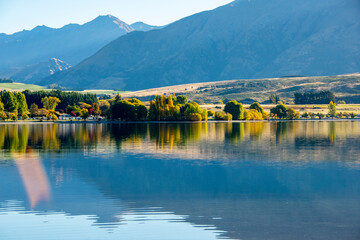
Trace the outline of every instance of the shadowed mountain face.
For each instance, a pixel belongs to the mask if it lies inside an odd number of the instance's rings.
[[[152,26],[139,22],[132,25],[128,25],[117,18],[110,15],[96,17],[96,19],[83,25],[74,24],[70,24],[58,29],[51,28],[44,26],[39,26],[30,31],[26,31],[18,32],[12,35],[0,34],[0,72],[2,76],[10,77],[17,81],[33,83],[40,80],[54,73],[54,71],[50,74],[49,68],[45,67],[49,61],[56,58],[72,65],[76,65],[81,61],[90,56],[113,40],[132,31],[148,31],[159,27]],[[60,67],[59,71],[68,69],[68,67]]]
[[[14,68],[5,73],[5,77],[11,78],[13,80],[18,82],[29,83],[33,82],[37,80],[42,79],[59,71],[63,71],[68,69],[72,66],[60,60],[55,58],[52,58],[47,61],[42,62],[35,64],[30,65],[23,67],[18,68]]]
[[[212,11],[204,12],[185,18],[162,29],[148,32],[135,32],[122,37],[112,42],[94,55],[68,71],[57,74],[38,83],[44,84],[57,83],[63,86],[77,88],[122,88],[128,90],[134,90],[178,84],[244,78],[277,77],[287,75],[331,75],[355,72],[360,71],[360,3],[356,0],[320,0],[316,1],[306,0],[255,0],[249,1],[235,1]]]
[[[16,33],[12,35],[1,35],[0,38],[0,69],[8,69],[14,67],[20,67],[46,61],[51,58],[58,58],[72,65],[76,64],[85,58],[93,54],[102,47],[118,37],[134,30],[132,27],[112,16],[107,16],[100,16],[92,21],[82,25],[74,24],[70,24],[58,29],[51,28],[44,26],[39,26],[30,31],[24,31]]]
[[[105,16],[100,16],[92,21],[82,25],[74,24],[70,24],[58,29],[51,28],[44,26],[39,26],[30,31],[26,31],[18,32],[12,35],[0,35],[0,69],[8,69],[14,67],[20,67],[46,61],[51,58],[58,58],[72,65],[76,64],[91,55],[114,39],[129,32],[133,31],[132,27],[112,16],[109,15]]]

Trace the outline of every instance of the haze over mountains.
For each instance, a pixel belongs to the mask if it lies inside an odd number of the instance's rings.
[[[38,81],[47,76],[52,71],[51,67],[44,69],[44,64],[53,61],[50,59],[57,59],[67,65],[75,65],[86,58],[90,56],[110,42],[121,36],[133,31],[148,31],[157,28],[156,26],[151,26],[141,22],[135,23],[134,26],[128,24],[111,15],[107,15],[98,17],[92,21],[82,25],[74,24],[70,24],[58,29],[51,28],[44,26],[39,26],[29,31],[24,30],[11,35],[0,34],[0,67],[1,75],[12,78],[15,80],[25,82]],[[42,66],[43,71],[39,72],[38,64]],[[34,74],[30,71],[34,67]]]
[[[42,62],[26,66],[25,67],[13,68],[7,75],[11,77],[11,79],[18,81],[20,81],[23,83],[31,83],[37,80],[42,79],[46,77],[54,74],[59,71],[63,71],[68,69],[72,66],[60,60],[55,58],[52,58],[47,61]]]
[[[309,76],[351,73],[360,71],[360,2],[356,0],[270,0],[238,0],[217,9],[196,14],[173,23],[162,29],[148,32],[134,32],[121,37],[112,42],[92,56],[69,70],[57,73],[50,77],[38,82],[43,85],[54,83],[73,89],[116,89],[135,90],[179,84],[243,78],[253,78],[276,77],[287,75],[305,75]]]

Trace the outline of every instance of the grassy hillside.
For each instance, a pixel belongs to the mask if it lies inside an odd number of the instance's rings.
[[[130,92],[123,94],[124,97],[136,97],[142,100],[148,100],[152,99],[154,95],[175,93],[176,94],[184,94],[190,99],[202,103],[216,103],[220,100],[224,101],[229,100],[236,100],[245,103],[249,103],[256,101],[263,103],[267,101],[270,94],[276,94],[280,96],[282,100],[288,103],[293,103],[294,93],[298,91],[316,91],[329,90],[334,92],[338,100],[344,100],[348,103],[360,103],[360,73],[355,74],[341,75],[336,76],[314,77],[293,77],[285,78],[238,80],[223,81],[202,83],[180,85]]]
[[[17,83],[13,82],[15,83],[0,83],[0,90],[18,91],[30,90],[34,91],[47,89],[46,88],[46,87],[30,84]]]

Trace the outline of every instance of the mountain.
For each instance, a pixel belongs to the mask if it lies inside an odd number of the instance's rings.
[[[131,24],[131,27],[136,31],[148,31],[156,29],[160,29],[163,27],[149,25],[142,22],[138,22]]]
[[[70,24],[58,29],[51,28],[44,26],[39,26],[29,31],[23,31],[10,35],[0,34],[0,70],[7,70],[16,67],[22,67],[47,61],[52,58],[61,59],[69,64],[74,65],[93,54],[101,48],[113,40],[134,30],[131,26],[123,22],[117,18],[110,15],[98,17],[92,21],[82,25],[74,24]]]
[[[290,0],[239,0],[213,10],[204,12],[182,19],[159,30],[146,32],[134,32],[121,37],[103,48],[91,57],[65,72],[58,73],[40,82],[42,84],[54,83],[71,88],[90,88],[134,90],[181,84],[243,78],[264,78],[294,75],[316,76],[321,75],[335,75],[360,71],[360,2],[356,0]]]
[[[59,71],[63,71],[68,69],[72,66],[60,60],[55,58],[52,58],[47,61],[34,64],[23,67],[14,68],[10,70],[6,73],[4,74],[6,77],[11,79],[17,82],[30,83],[37,81],[55,73]]]

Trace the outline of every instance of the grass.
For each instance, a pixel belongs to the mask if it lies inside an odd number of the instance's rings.
[[[152,99],[154,95],[176,93],[185,95],[191,100],[202,103],[216,103],[220,100],[226,101],[229,100],[236,100],[243,103],[250,103],[254,101],[262,103],[266,103],[270,94],[275,94],[280,96],[281,100],[285,103],[293,103],[294,93],[300,91],[330,91],[334,92],[338,100],[344,100],[348,103],[360,103],[360,73],[343,75],[334,76],[312,77],[272,78],[274,79],[244,79],[224,81],[200,83],[180,85],[166,87],[139,91],[123,94],[124,97],[136,97],[142,100],[148,100]]]
[[[52,90],[45,87],[37,85],[31,84],[17,83],[13,82],[15,83],[0,83],[0,90],[17,91],[32,90],[30,91],[48,90]],[[93,93],[99,95],[114,95],[126,93],[125,91],[102,90],[101,90],[86,90],[82,91],[76,91],[74,92],[85,93]]]
[[[99,95],[114,95],[127,93],[126,91],[122,91],[106,90],[86,90],[82,91],[78,91],[81,93],[91,93]]]
[[[289,108],[293,108],[301,113],[301,114],[305,112],[312,113],[320,113],[327,114],[328,112],[328,105],[324,104],[325,105],[294,105],[288,104],[290,105],[285,105]],[[337,112],[350,113],[355,112],[357,115],[360,114],[360,104],[340,104],[342,105],[337,105]],[[218,111],[222,111],[223,110],[225,105],[223,104],[204,104],[200,105],[201,108],[205,108],[208,110]],[[262,106],[266,112],[270,113],[270,109],[274,108],[277,105],[269,104],[262,104]],[[244,108],[248,110],[250,106],[250,104],[243,104]]]
[[[45,87],[31,84],[15,83],[0,83],[0,90],[18,91],[31,90],[31,91],[46,90],[47,88]]]

